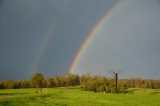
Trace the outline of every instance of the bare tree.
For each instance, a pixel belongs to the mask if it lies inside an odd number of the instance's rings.
[[[118,78],[119,74],[120,74],[125,71],[122,71],[124,70],[118,69],[117,71],[113,69],[110,69],[109,73],[112,75],[115,80],[115,93],[118,93]]]

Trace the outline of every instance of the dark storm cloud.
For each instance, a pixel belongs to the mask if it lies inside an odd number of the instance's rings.
[[[50,40],[50,42],[39,67],[38,66],[39,71],[46,75],[66,74],[66,70],[67,71],[76,52],[87,35],[87,34],[99,19],[102,16],[109,10],[116,1],[116,0],[102,1],[100,2],[96,0],[84,0],[80,1],[68,0],[4,0],[6,1],[1,0],[0,3],[0,64],[0,80],[11,79],[24,79],[28,78],[34,72],[33,67],[35,63],[36,65],[37,59],[37,55],[39,55],[43,46],[44,40],[50,30],[52,32],[51,27],[56,26],[56,31],[51,35],[55,36]],[[57,27],[56,25],[57,19],[61,21]]]

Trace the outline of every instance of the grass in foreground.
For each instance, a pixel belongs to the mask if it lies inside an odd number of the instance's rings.
[[[0,106],[160,106],[160,89],[155,90],[153,89],[129,89],[126,93],[120,94],[116,94],[106,93],[108,94],[90,92],[88,91],[84,91],[80,89],[62,88],[51,88],[47,89],[41,89],[43,90],[38,92],[40,93],[35,93],[36,91],[36,89],[10,89],[0,90]]]

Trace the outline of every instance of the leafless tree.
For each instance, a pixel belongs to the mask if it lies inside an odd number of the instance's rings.
[[[115,93],[118,93],[118,79],[119,73],[120,75],[123,71],[124,73],[124,70],[118,69],[117,71],[113,69],[109,69],[109,73],[112,75],[115,80]]]

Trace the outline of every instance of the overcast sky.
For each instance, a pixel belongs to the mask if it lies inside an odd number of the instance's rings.
[[[96,33],[94,38],[87,49],[84,53],[76,69],[77,73],[85,73],[87,72],[97,74],[102,73],[100,74],[104,75],[108,74],[107,71],[112,68],[116,70],[120,69],[125,71],[121,74],[121,78],[126,78],[137,77],[159,79],[160,77],[160,23],[159,18],[160,20],[160,2],[153,0],[125,0],[121,5],[106,21],[100,28]]]
[[[37,71],[42,73],[46,76],[61,75],[65,75],[72,62],[75,55],[90,31],[103,16],[117,3],[117,0],[0,0],[0,80],[13,79],[15,80],[20,79],[26,79],[30,77],[30,75]],[[124,2],[104,24],[98,31],[79,61],[75,72],[80,74],[88,72],[94,74],[107,74],[105,70],[109,68],[120,68],[125,70],[121,77],[129,77],[138,76],[144,78],[154,78],[159,79],[160,75],[160,41],[160,2],[157,0],[125,0]]]

